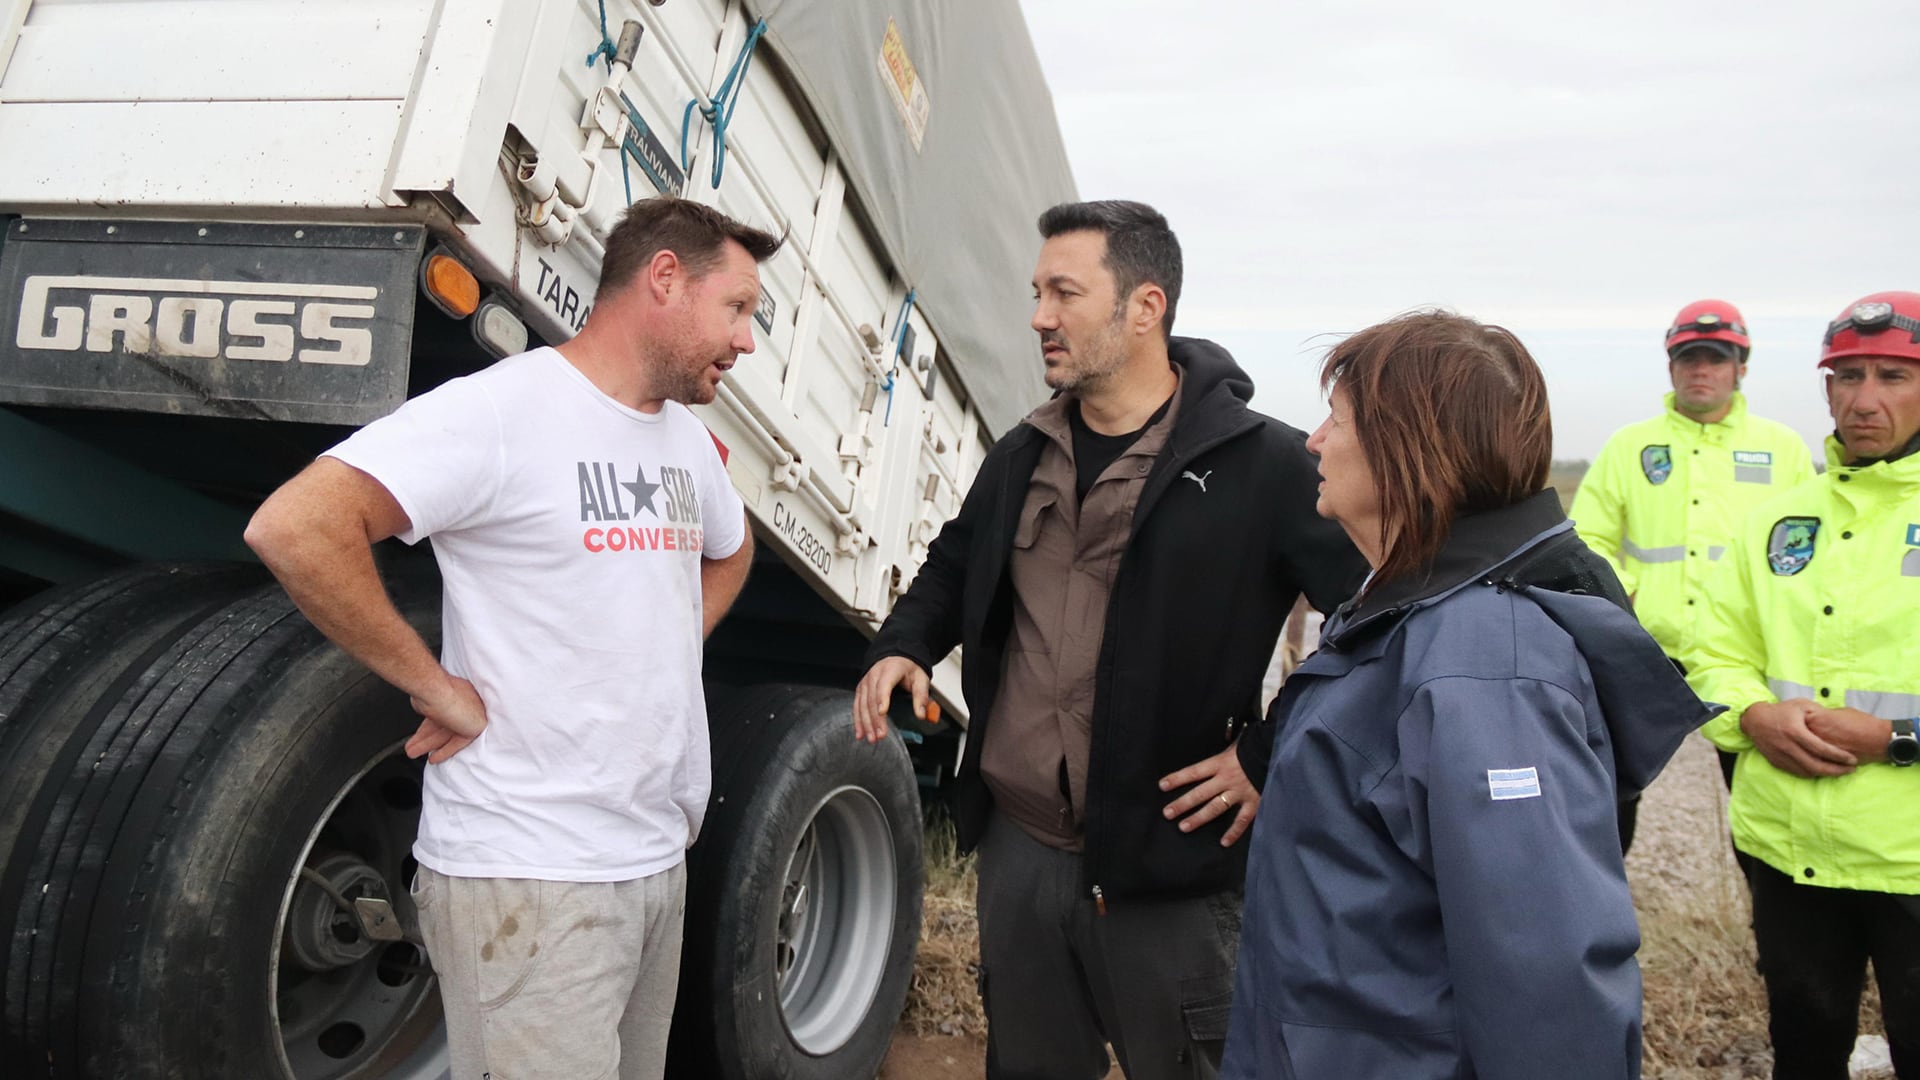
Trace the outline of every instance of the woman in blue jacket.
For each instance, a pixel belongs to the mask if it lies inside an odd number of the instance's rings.
[[[1613,574],[1578,541],[1547,482],[1553,440],[1541,371],[1513,334],[1447,313],[1416,313],[1360,332],[1331,350],[1321,373],[1333,413],[1307,444],[1321,456],[1319,514],[1338,520],[1375,570],[1360,594],[1328,621],[1320,649],[1289,680],[1268,719],[1279,726],[1251,847],[1237,983],[1223,1077],[1248,1078],[1619,1080],[1640,1076],[1641,1039],[1638,931],[1616,834],[1616,794],[1644,788],[1686,735],[1710,715],[1633,618]]]

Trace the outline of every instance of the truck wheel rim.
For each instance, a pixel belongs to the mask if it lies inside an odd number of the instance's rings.
[[[406,888],[415,864],[409,852],[419,823],[421,767],[398,753],[398,743],[367,762],[334,795],[311,830],[283,889],[267,978],[278,1055],[286,1076],[302,1080],[326,1080],[365,1075],[390,1080],[431,1080],[446,1073],[448,1060],[438,991],[423,948],[408,943],[356,941],[357,927],[345,916],[322,921],[315,914],[335,905],[302,868],[314,869],[334,887],[348,886],[345,899],[374,894],[389,900],[408,928],[418,925]],[[294,941],[294,936],[322,933],[333,932],[335,941]]]
[[[849,1041],[866,1018],[885,972],[892,936],[898,884],[892,829],[880,803],[864,789],[847,785],[827,794],[812,810],[789,859],[780,902],[774,963],[783,1020],[795,1045],[816,1057],[834,1052]]]

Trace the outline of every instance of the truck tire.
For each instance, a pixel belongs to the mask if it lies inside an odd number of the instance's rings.
[[[709,693],[716,777],[706,820],[691,854],[686,932],[670,1074],[745,1080],[836,1080],[875,1075],[886,1051],[909,989],[920,926],[923,883],[921,818],[916,779],[903,743],[897,737],[872,746],[854,739],[847,692],[812,687],[770,685]]]
[[[151,565],[142,565],[43,593],[0,616],[0,884],[7,881],[21,828],[49,776],[60,770],[62,757],[79,751],[70,741],[73,731],[100,697],[115,695],[129,668],[144,669],[146,654],[207,612],[266,579],[262,567],[239,564]],[[5,899],[12,890],[0,885],[0,927],[11,926]],[[7,1047],[11,1022],[0,1025],[0,1053]],[[15,986],[0,985],[9,1004],[19,1001]]]
[[[8,1006],[22,1015],[5,1069],[8,1075],[92,1077],[436,1077],[445,1070],[444,1039],[432,974],[413,944],[373,941],[301,871],[310,869],[347,898],[387,899],[403,927],[416,922],[406,888],[419,809],[420,767],[396,753],[417,722],[404,696],[324,640],[274,585],[217,608],[159,647],[93,707],[71,736],[80,751],[44,785],[37,830],[23,832],[13,858],[29,871],[6,876]],[[401,609],[430,642],[437,637],[436,588],[402,587]]]
[[[0,767],[9,762],[49,698],[73,689],[102,689],[100,680],[114,678],[125,666],[101,655],[102,651],[143,636],[157,635],[191,615],[224,602],[243,589],[265,581],[265,571],[255,565],[211,564],[144,564],[41,593],[0,614]],[[0,784],[0,791],[17,794],[14,787]]]

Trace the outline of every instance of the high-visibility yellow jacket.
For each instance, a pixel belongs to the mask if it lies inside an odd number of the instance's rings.
[[[1738,726],[1741,713],[1752,703],[1802,698],[1833,707],[1851,707],[1888,720],[1920,716],[1920,455],[1859,468],[1841,466],[1838,443],[1828,440],[1829,472],[1765,504],[1743,524],[1707,588],[1708,599],[1691,648],[1682,658],[1696,693],[1730,708],[1702,729],[1722,749],[1739,752],[1730,813],[1736,846],[1805,884],[1920,895],[1920,769],[1868,761],[1843,777],[1799,778],[1772,767]]]
[[[1806,441],[1785,425],[1750,415],[1743,393],[1735,392],[1729,414],[1717,423],[1701,424],[1675,408],[1673,393],[1666,394],[1664,414],[1620,429],[1610,438],[1580,483],[1569,513],[1581,538],[1612,565],[1635,604],[1635,612],[1646,629],[1671,657],[1681,654],[1698,613],[1702,584],[1739,523],[1761,502],[1814,476]]]

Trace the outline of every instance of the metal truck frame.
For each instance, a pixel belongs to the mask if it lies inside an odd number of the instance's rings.
[[[964,739],[957,657],[933,672],[945,719],[929,725],[895,710],[902,737],[871,748],[853,739],[847,710],[865,642],[911,581],[994,437],[1045,395],[1026,311],[1035,214],[1074,193],[1045,86],[1014,1],[728,0],[15,1],[0,23],[0,608],[0,761],[0,1070],[9,1076],[437,1077],[447,1069],[437,998],[407,892],[422,767],[397,753],[414,720],[403,697],[322,639],[251,560],[239,537],[257,501],[347,432],[448,379],[578,330],[591,311],[604,235],[631,201],[671,191],[789,236],[763,271],[756,344],[702,410],[760,541],[752,580],[705,653],[716,778],[710,815],[692,857],[687,932],[671,1076],[873,1076],[905,1000],[920,923],[922,792],[939,790]],[[435,642],[440,585],[426,554],[387,545],[377,554],[397,604]]]

